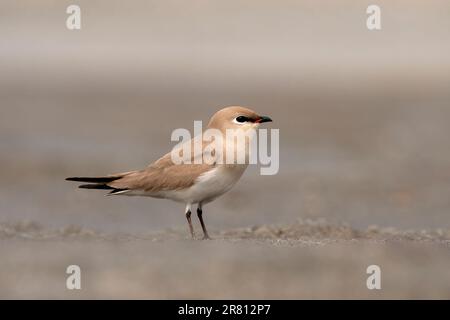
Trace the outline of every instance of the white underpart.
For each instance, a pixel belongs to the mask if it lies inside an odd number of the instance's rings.
[[[130,195],[143,195],[153,197],[170,199],[179,202],[184,202],[189,206],[193,204],[201,203],[205,204],[211,201],[230,190],[239,179],[241,177],[247,166],[245,165],[238,165],[231,168],[231,167],[218,166],[209,171],[206,172],[199,176],[194,184],[190,188],[175,190],[167,190],[149,194],[144,194],[138,191],[137,193],[132,191]]]

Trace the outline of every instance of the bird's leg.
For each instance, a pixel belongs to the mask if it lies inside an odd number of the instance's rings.
[[[210,238],[207,231],[203,220],[202,213],[202,208],[201,204],[199,204],[197,209],[197,213],[199,221],[200,221],[204,236],[203,239],[210,239]]]
[[[195,237],[194,231],[191,219],[191,206],[189,205],[187,205],[186,210],[186,215],[185,213],[188,222],[191,235],[192,239],[196,238]]]

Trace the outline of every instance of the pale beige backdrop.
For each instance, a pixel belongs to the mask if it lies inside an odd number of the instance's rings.
[[[0,9],[0,298],[59,297],[224,298],[407,297],[450,297],[450,256],[448,250],[450,222],[450,18],[449,1],[97,1],[75,1],[82,9],[82,31],[67,31],[65,9],[73,1],[3,1]],[[257,168],[251,168],[233,190],[205,208],[205,219],[217,240],[206,243],[189,241],[182,205],[154,199],[103,197],[101,192],[78,190],[63,178],[74,175],[98,175],[141,168],[171,149],[171,130],[181,127],[193,129],[193,120],[207,120],[220,107],[238,104],[248,106],[275,119],[271,127],[280,128],[280,174],[260,177]],[[370,264],[386,265],[384,289],[376,294],[365,289],[365,268]],[[75,293],[64,290],[66,265],[78,262],[87,276],[81,292]],[[382,8],[382,31],[368,31],[365,24],[367,5],[376,3]],[[272,231],[275,225],[284,225],[290,232]],[[348,224],[350,234],[341,231],[340,223]],[[428,234],[421,229],[441,229]],[[406,237],[403,230],[415,229]]]

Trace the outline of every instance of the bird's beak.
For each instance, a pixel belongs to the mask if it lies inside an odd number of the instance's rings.
[[[257,123],[272,122],[272,119],[270,117],[264,116],[259,116],[256,120],[255,122]]]

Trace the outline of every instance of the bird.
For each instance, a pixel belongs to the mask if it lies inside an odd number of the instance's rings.
[[[72,177],[66,178],[67,181],[84,182],[78,187],[84,189],[90,189],[109,190],[108,195],[141,196],[167,199],[186,204],[184,213],[187,220],[191,237],[195,240],[195,235],[191,217],[192,208],[197,204],[197,215],[203,231],[203,239],[211,239],[207,231],[203,218],[203,206],[219,197],[231,189],[241,177],[248,165],[248,161],[243,163],[220,161],[218,157],[227,155],[224,146],[216,145],[217,149],[209,154],[213,156],[213,161],[199,163],[195,161],[178,163],[173,160],[173,150],[181,150],[179,146],[141,170],[131,171],[96,177]],[[227,130],[242,130],[246,132],[251,129],[255,131],[263,123],[273,121],[270,117],[260,115],[248,108],[239,106],[230,106],[219,110],[211,117],[206,130],[214,130],[226,136]],[[196,143],[201,142],[200,157],[204,156],[205,148],[211,145],[211,141],[206,142],[203,138],[199,140],[195,137],[186,142],[192,146],[191,153],[187,158],[191,160],[198,156],[192,152]],[[245,154],[248,160],[248,146],[254,136],[250,135],[245,145]],[[237,148],[243,148],[233,143],[234,149],[228,149],[228,151],[238,152]],[[183,154],[183,150],[178,154]]]

